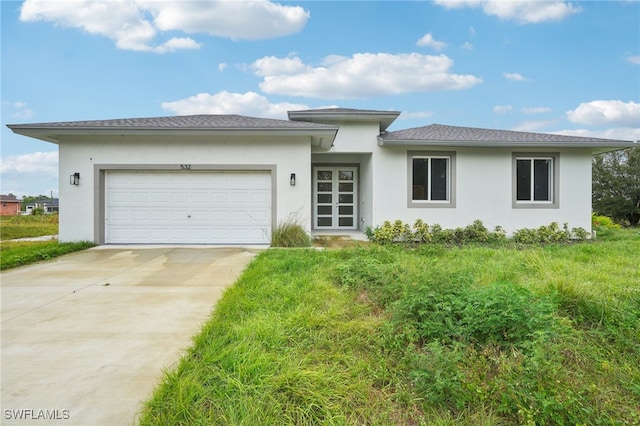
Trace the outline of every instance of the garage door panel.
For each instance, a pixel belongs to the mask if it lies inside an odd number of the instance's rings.
[[[150,200],[148,200],[152,203],[167,203],[171,201],[169,197],[169,194],[166,189],[160,190],[156,189],[148,195],[150,195]]]
[[[106,173],[106,243],[258,243],[263,244],[269,242],[271,226],[271,176],[269,172],[171,172],[118,171]]]
[[[230,195],[229,193],[225,191],[225,192],[219,190],[215,190],[210,193],[211,201],[214,203],[226,203],[229,201]]]
[[[134,222],[141,223],[147,222],[149,219],[151,215],[151,213],[148,209],[144,208],[141,209],[139,208],[135,209],[130,210],[128,219],[129,219]]]
[[[168,194],[168,196],[170,200],[170,202],[175,203],[186,203],[190,201],[189,193],[187,189],[179,192],[172,192]]]
[[[192,203],[202,203],[207,204],[211,203],[212,197],[211,198],[211,193],[209,191],[201,190],[190,190],[189,195],[190,195],[189,200]]]

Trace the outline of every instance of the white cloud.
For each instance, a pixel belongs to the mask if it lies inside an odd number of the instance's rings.
[[[411,119],[418,119],[429,118],[433,116],[433,112],[431,111],[418,111],[416,112],[401,112],[400,116],[399,117],[400,120]]]
[[[11,118],[19,119],[24,120],[32,118],[34,114],[32,110],[28,106],[26,102],[19,101],[15,102],[6,101],[2,101],[3,108],[7,109],[10,113]]]
[[[435,0],[435,3],[450,9],[468,7],[480,7],[485,14],[495,16],[504,20],[513,20],[521,24],[537,23],[553,21],[560,21],[571,15],[580,12],[581,8],[571,2],[561,1],[551,1],[531,0],[523,1],[489,0]]]
[[[633,55],[627,54],[626,57],[627,62],[632,63],[630,64],[640,65],[640,55]]]
[[[521,111],[526,114],[539,114],[549,112],[553,110],[549,107],[522,107]]]
[[[256,60],[251,66],[255,74],[262,77],[266,77],[276,75],[293,75],[305,72],[310,68],[303,64],[300,58],[296,57],[276,58],[278,57],[270,56]],[[330,65],[336,61],[340,61],[342,57],[335,55],[332,56],[324,62]]]
[[[221,63],[219,64],[218,65],[218,69],[220,72],[224,72],[224,71],[228,66],[228,64],[226,63]]]
[[[2,184],[2,194],[12,193],[21,197],[25,195],[49,195],[53,190],[54,196],[57,196],[58,190],[58,151],[51,152],[37,152],[26,154],[5,156],[0,160],[0,180]]]
[[[448,45],[444,42],[435,40],[432,35],[433,34],[428,33],[418,40],[416,44],[419,46],[425,46],[430,47],[437,51],[439,51],[446,47]]]
[[[525,77],[518,73],[510,73],[504,72],[503,75],[506,79],[513,81],[527,81],[527,79]]]
[[[164,53],[182,49],[198,49],[201,45],[189,37],[175,37],[165,42],[156,42],[160,33],[166,31],[179,31],[187,33],[206,33],[221,37],[251,40],[279,37],[297,32],[305,25],[310,14],[301,7],[283,6],[266,0],[244,1],[205,0],[199,1],[116,0],[110,1],[78,0],[61,1],[41,0],[27,0],[22,4],[20,18],[23,22],[46,21],[58,26],[82,29],[88,33],[107,37],[115,41],[117,48],[128,50]]]
[[[510,105],[497,105],[493,107],[493,112],[499,114],[505,114],[511,111],[512,111],[513,107]]]
[[[596,100],[591,102],[581,103],[576,109],[566,112],[567,117],[571,122],[575,123],[595,126],[610,125],[614,125],[634,127],[640,125],[640,104],[632,101],[626,103],[619,100]]]
[[[305,64],[297,57],[282,58],[266,57],[253,62],[252,67],[256,75],[263,77],[260,87],[264,92],[292,96],[301,96],[331,99],[359,98],[383,95],[442,90],[457,90],[469,88],[481,83],[482,79],[473,75],[463,75],[449,73],[454,61],[445,55],[432,56],[415,53],[408,54],[366,53],[358,53],[351,57],[331,56],[324,66],[315,67]]]
[[[600,130],[578,129],[566,130],[561,130],[550,132],[554,134],[585,137],[589,137],[611,139],[634,141],[640,141],[640,127],[635,128],[629,127],[622,127],[618,128],[615,128]]]
[[[298,6],[285,6],[265,0],[239,1],[188,1],[160,2],[156,0],[138,2],[154,14],[154,22],[158,29],[163,31],[178,30],[190,33],[202,32],[216,36],[234,39],[255,40],[266,39],[288,35],[300,31],[305,25],[310,16],[309,12]]]
[[[277,103],[272,103],[265,97],[250,91],[243,94],[239,93],[232,93],[225,91],[214,94],[202,93],[183,99],[171,102],[162,102],[161,107],[165,110],[170,111],[179,115],[208,114],[236,114],[260,117],[282,119],[287,119],[286,111],[293,110],[300,110],[309,109],[308,105],[283,102]]]
[[[200,49],[201,45],[190,38],[173,38],[168,41],[151,49],[156,53],[165,53],[172,52],[178,50],[185,50],[189,49],[194,50]]]
[[[467,41],[460,47],[464,50],[468,50],[469,51],[473,50],[474,47],[473,44]]]
[[[58,151],[53,151],[49,152],[37,152],[28,154],[16,155],[11,155],[3,158],[0,167],[0,173],[4,174],[9,173],[42,174],[50,177],[54,176],[57,177],[58,171]]]

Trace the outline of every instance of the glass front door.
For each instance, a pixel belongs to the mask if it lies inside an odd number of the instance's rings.
[[[314,175],[313,181],[314,189],[313,193],[314,201],[314,228],[319,229],[357,229],[357,167],[315,167],[313,171]]]

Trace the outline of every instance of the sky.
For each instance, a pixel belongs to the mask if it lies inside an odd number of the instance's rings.
[[[58,164],[57,145],[13,134],[5,125],[10,124],[200,114],[231,114],[286,119],[288,110],[334,107],[402,111],[389,131],[437,124],[633,140],[640,140],[640,1],[465,0],[401,1],[222,1],[114,0],[110,1],[54,0],[1,1],[1,138],[0,193],[19,195],[58,194]]]

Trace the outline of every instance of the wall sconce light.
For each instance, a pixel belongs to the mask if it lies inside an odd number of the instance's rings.
[[[295,173],[291,173],[290,178],[290,184],[291,186],[295,186],[296,184],[296,177]]]
[[[75,174],[70,175],[70,184],[73,185],[79,185],[80,175],[80,173],[78,172],[73,173]]]

